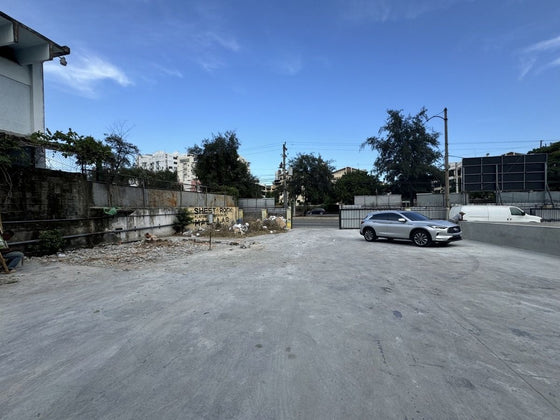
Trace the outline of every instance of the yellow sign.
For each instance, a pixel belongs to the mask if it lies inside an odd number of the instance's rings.
[[[208,224],[208,215],[211,214],[213,215],[213,224],[219,224],[230,225],[235,223],[238,217],[238,207],[191,207],[187,209],[193,215],[194,221],[194,226],[204,226]]]

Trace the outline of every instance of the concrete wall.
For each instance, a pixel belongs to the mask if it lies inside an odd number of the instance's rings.
[[[92,182],[92,206],[98,207],[150,208],[165,207],[231,207],[236,206],[235,200],[231,196],[218,194],[150,189],[146,189],[141,187],[132,187],[113,185],[102,183]]]
[[[2,92],[2,99],[0,102],[0,130],[10,132],[21,135],[28,135],[36,131],[44,131],[43,90],[42,63],[21,66],[4,58],[0,57],[0,92]]]
[[[422,193],[417,193],[416,205],[422,207],[445,207],[445,198],[444,194]],[[463,195],[459,193],[449,193],[449,199],[450,205],[463,204]]]
[[[463,238],[471,240],[518,248],[543,253],[560,256],[560,225],[542,224],[524,224],[473,222],[461,222],[461,228],[463,232]]]
[[[399,208],[402,204],[402,198],[401,194],[386,194],[384,195],[358,196],[354,196],[354,205],[360,205],[365,207],[384,208],[390,207],[393,208]]]
[[[176,208],[154,208],[152,209],[137,209],[129,214],[118,214],[108,220],[106,230],[112,232],[103,238],[103,241],[109,241],[128,242],[142,239],[147,232],[157,236],[168,236],[174,233],[172,225],[176,217]]]
[[[111,185],[89,181],[84,174],[30,168],[14,167],[11,172],[11,186],[4,182],[0,183],[0,207],[4,228],[13,230],[16,234],[13,241],[19,244],[21,250],[29,254],[42,231],[57,230],[66,238],[69,247],[89,246],[106,241],[117,242],[138,240],[147,232],[160,236],[170,235],[174,232],[172,225],[175,220],[177,208],[236,208],[235,200],[228,195],[149,189]]]

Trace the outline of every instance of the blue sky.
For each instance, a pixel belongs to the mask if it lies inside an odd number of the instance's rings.
[[[376,134],[387,118],[387,109],[401,109],[406,114],[416,114],[424,106],[432,116],[448,108],[450,162],[469,157],[527,151],[544,144],[560,140],[560,3],[556,0],[291,0],[278,1],[256,0],[2,0],[2,11],[57,43],[72,48],[65,68],[56,61],[45,63],[45,92],[46,126],[52,130],[72,130],[101,139],[113,126],[127,126],[129,140],[147,154],[160,150],[185,152],[187,148],[224,131],[235,130],[241,144],[239,153],[251,162],[251,172],[264,183],[271,183],[281,160],[282,144],[286,141],[289,159],[300,153],[319,154],[338,168],[350,166],[370,171],[377,154],[360,146],[365,139]],[[443,151],[443,120],[435,118],[428,123],[440,136]]]

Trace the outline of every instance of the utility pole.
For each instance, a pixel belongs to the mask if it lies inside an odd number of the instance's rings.
[[[282,167],[283,189],[283,205],[284,209],[287,209],[288,205],[287,200],[287,178],[286,161],[287,151],[286,142],[283,143],[282,162]]]
[[[450,191],[449,178],[449,162],[448,139],[448,127],[447,108],[444,108],[444,137],[445,141],[444,148],[444,153],[445,185],[445,199],[446,215],[446,219],[450,218],[449,217],[450,205],[449,195]],[[454,175],[457,176],[457,174]]]
[[[449,162],[448,139],[448,127],[447,108],[443,108],[444,116],[442,117],[439,115],[435,115],[426,119],[426,123],[433,118],[441,118],[444,122],[444,137],[445,141],[444,146],[444,176],[445,182],[444,199],[444,203],[446,210],[446,219],[450,218],[449,217],[450,206],[449,191],[450,188],[449,183]]]

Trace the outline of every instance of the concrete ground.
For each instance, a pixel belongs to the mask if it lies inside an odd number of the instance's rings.
[[[285,234],[249,238],[246,245],[216,244],[213,249],[162,260],[158,265],[140,264],[127,268],[106,268],[31,260],[11,278],[19,282],[0,286],[0,418],[5,419],[511,419],[560,419],[560,282],[558,257],[464,240],[447,246],[422,249],[403,242],[365,242],[356,230],[296,229]]]

